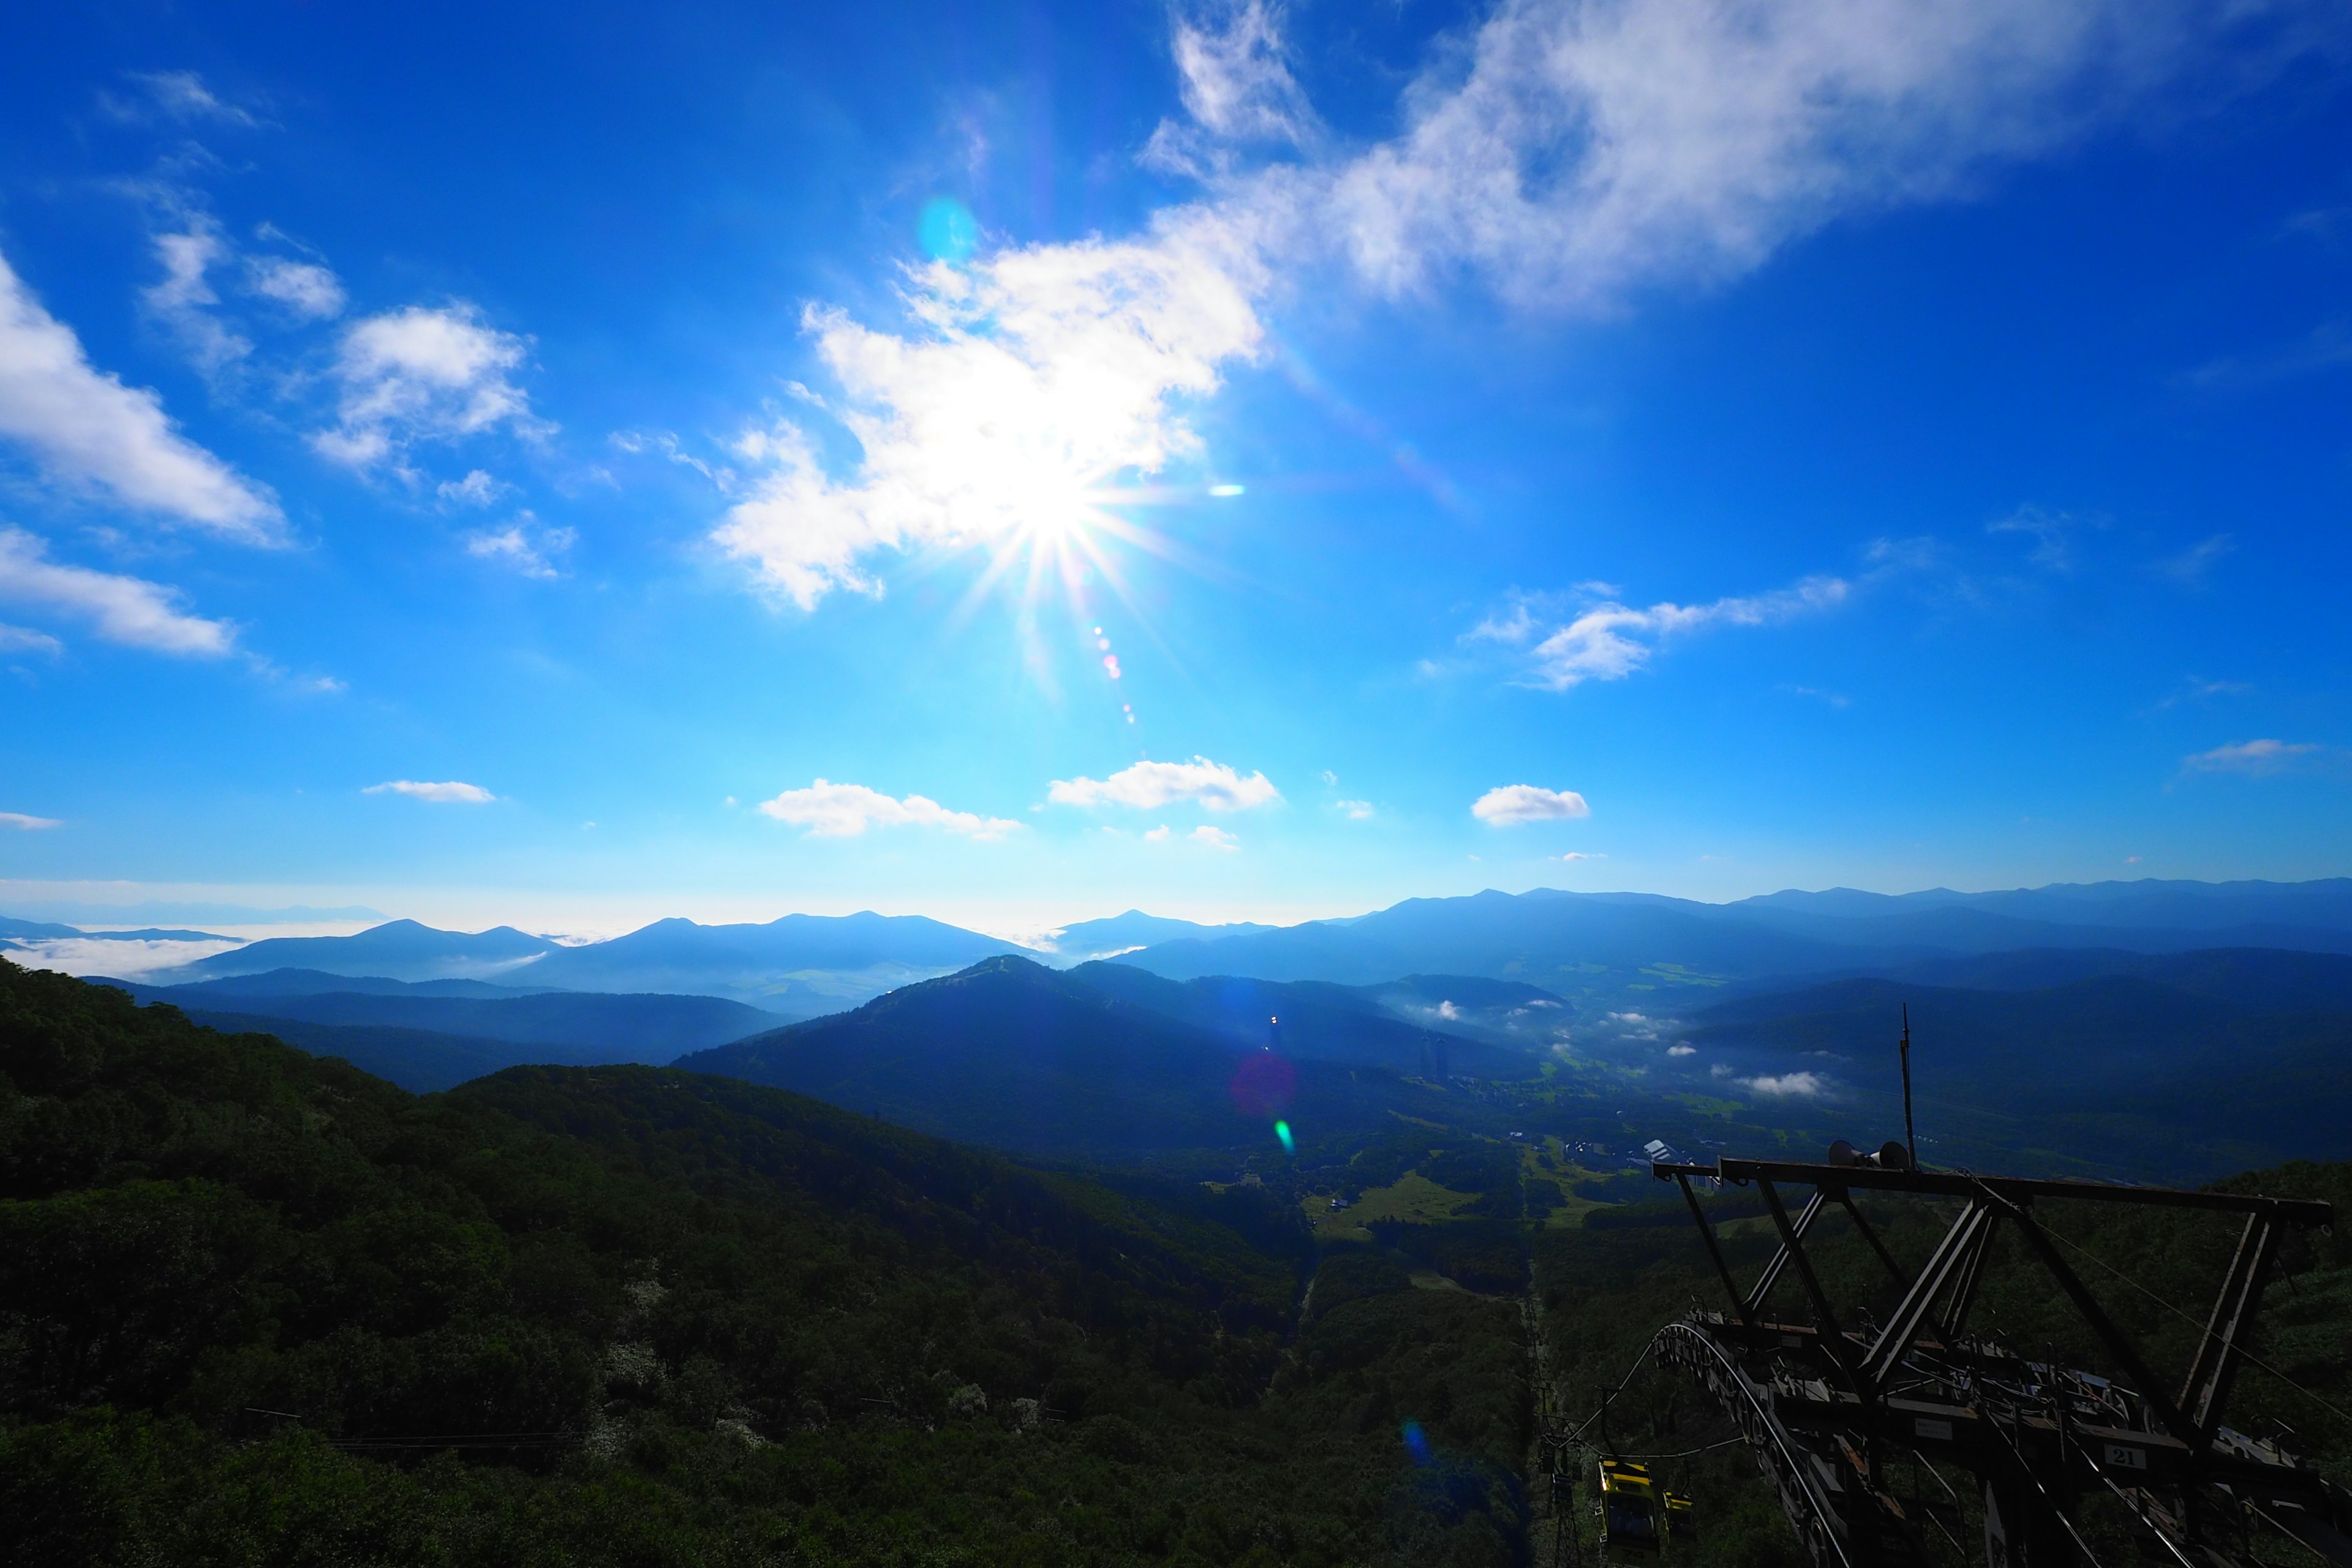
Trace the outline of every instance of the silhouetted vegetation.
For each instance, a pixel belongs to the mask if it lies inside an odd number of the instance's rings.
[[[1526,1435],[1515,1305],[1381,1277],[1286,1339],[1299,1287],[1297,1222],[1255,1193],[1175,1204],[1016,1164],[772,1089],[669,1069],[523,1068],[425,1098],[257,1035],[223,1036],[108,989],[0,966],[0,1553],[29,1563],[558,1562],[1510,1563],[1524,1522],[1514,1472]],[[1427,1436],[1422,1464],[1400,1436],[1407,1419]]]

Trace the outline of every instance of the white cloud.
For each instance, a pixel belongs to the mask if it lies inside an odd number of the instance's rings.
[[[1924,0],[1756,0],[1737,5],[1694,0],[1505,0],[1460,52],[1442,51],[1407,99],[1408,129],[1338,174],[1332,197],[1349,251],[1366,277],[1391,291],[1419,288],[1452,267],[1475,267],[1517,300],[1572,308],[1604,307],[1630,288],[1664,278],[1734,276],[1843,214],[1962,195],[1990,167],[2049,150],[2128,107],[2237,19],[2235,6],[2192,0],[1985,0],[1961,6]],[[2325,43],[2326,27],[2282,28],[2283,50]]]
[[[2027,536],[2035,542],[2029,558],[2033,564],[2062,574],[2070,573],[2077,563],[2075,537],[2084,530],[2106,527],[2104,520],[2080,518],[2071,512],[2029,504],[1987,524],[1988,534],[2015,533]]]
[[[116,643],[182,657],[221,657],[232,651],[236,631],[230,623],[191,616],[179,609],[177,590],[141,579],[47,562],[44,542],[18,529],[0,527],[0,600],[52,609],[89,620],[99,637]]]
[[[854,480],[828,476],[805,432],[787,422],[747,438],[739,454],[765,467],[750,495],[729,510],[712,537],[721,551],[751,566],[759,584],[805,610],[832,590],[880,591],[863,562],[872,553],[1080,526],[1092,511],[1090,493],[1125,472],[1150,474],[1199,444],[1172,403],[1215,391],[1225,362],[1255,354],[1264,332],[1252,304],[1257,261],[1221,226],[1179,212],[1139,242],[1043,246],[1006,252],[962,269],[940,262],[910,276],[905,303],[916,325],[905,337],[874,331],[835,310],[811,309],[805,323],[844,389],[841,416],[865,451]]]
[[[935,827],[983,841],[999,839],[1022,826],[1016,822],[950,810],[918,794],[898,800],[863,785],[830,783],[819,777],[809,788],[785,791],[757,808],[771,818],[807,827],[812,837],[860,837],[871,826],[916,826]]]
[[[33,629],[0,623],[0,653],[30,652],[54,656],[61,652],[63,646],[56,637]]]
[[[1228,851],[1236,850],[1239,847],[1239,841],[1234,836],[1214,826],[1202,825],[1194,829],[1189,837],[1192,839],[1213,848]]]
[[[1108,805],[1150,810],[1188,799],[1215,812],[1244,810],[1280,801],[1279,792],[1261,772],[1244,777],[1231,767],[1197,756],[1190,763],[1139,762],[1101,781],[1086,777],[1051,782],[1047,797],[1054,803],[1087,807]]]
[[[1206,166],[1224,166],[1220,143],[1306,144],[1318,132],[1318,121],[1288,66],[1279,8],[1259,0],[1211,0],[1206,4],[1177,7],[1172,16],[1171,51],[1180,77],[1180,97],[1192,123],[1162,121],[1142,153],[1145,163],[1174,173],[1202,174]]]
[[[1686,1058],[1696,1055],[1696,1048],[1687,1044],[1676,1044],[1668,1048],[1667,1055],[1671,1058]]]
[[[534,437],[552,428],[532,417],[526,394],[509,378],[527,355],[525,340],[486,324],[478,308],[460,302],[441,310],[415,307],[362,319],[345,332],[336,367],[342,384],[338,426],[312,436],[313,447],[331,459],[361,469],[396,457],[414,440],[456,441],[505,425],[519,434]]]
[[[1826,1079],[1811,1071],[1795,1071],[1781,1075],[1741,1078],[1735,1081],[1753,1093],[1770,1098],[1815,1098],[1827,1094],[1830,1085]]]
[[[1609,858],[1605,852],[1589,852],[1572,851],[1564,853],[1557,858],[1563,862],[1571,863],[1581,861],[1601,859]]]
[[[2314,742],[2289,742],[2265,738],[2224,745],[2183,758],[2183,771],[2200,773],[2233,773],[2254,776],[2265,776],[2324,759],[2332,749]]]
[[[62,825],[60,820],[15,812],[0,811],[0,828],[22,831],[36,831],[54,828]]]
[[[478,468],[471,470],[460,480],[444,481],[437,485],[436,493],[445,507],[457,506],[485,508],[494,504],[506,495],[512,493],[512,488],[497,479],[486,471]]]
[[[207,121],[252,129],[262,123],[251,111],[221,99],[206,86],[198,73],[192,71],[126,72],[128,79],[140,86],[147,100],[146,106],[132,105],[105,95],[102,100],[114,113],[125,118],[146,118],[143,110],[161,113],[165,118],[181,122]]]
[[[1142,833],[1141,837],[1148,842],[1167,842],[1173,837],[1172,829],[1164,824]],[[1105,832],[1115,832],[1118,830],[1106,827]]]
[[[277,505],[210,453],[180,436],[164,415],[158,395],[92,368],[73,331],[47,312],[5,260],[0,257],[0,435],[25,445],[53,477],[68,483],[103,487],[125,504],[176,519],[246,542],[275,542],[281,520]]]
[[[830,402],[865,452],[855,475],[829,471],[806,431],[784,423],[761,437],[761,474],[711,535],[766,591],[807,609],[835,589],[877,593],[877,555],[1066,524],[1086,510],[1087,491],[1123,472],[1150,474],[1196,445],[1175,404],[1213,393],[1228,365],[1260,353],[1259,301],[1275,284],[1332,260],[1384,294],[1419,291],[1466,269],[1514,303],[1547,310],[1612,311],[1641,288],[1730,279],[1843,216],[1963,195],[1994,167],[2055,149],[2136,108],[2238,21],[2242,6],[2214,0],[1502,0],[1473,33],[1439,42],[1402,100],[1399,134],[1352,154],[1328,151],[1284,60],[1277,8],[1260,0],[1208,0],[1171,16],[1171,47],[1192,126],[1154,138],[1148,157],[1204,175],[1202,199],[1160,214],[1139,238],[1028,247],[909,274],[905,330],[881,331],[818,307],[804,318],[841,389]],[[1534,678],[1556,688],[1630,674],[1664,631],[1790,608],[1773,595],[1700,606],[1601,605],[1549,634]],[[2233,35],[2229,88],[2333,36],[2318,7],[2253,43]],[[1241,170],[1234,151],[1247,141],[1304,143],[1307,160]]]
[[[1515,601],[1508,616],[1487,618],[1466,634],[1466,640],[1492,642],[1524,651],[1524,684],[1561,692],[1591,679],[1621,680],[1644,666],[1664,639],[1724,626],[1763,626],[1835,608],[1850,599],[1855,585],[1840,576],[1810,575],[1790,587],[1760,595],[1727,597],[1696,606],[1663,602],[1641,610],[1608,598],[1578,612],[1564,623],[1548,626],[1534,614],[1546,601],[1525,596]]]
[[[435,804],[480,805],[492,803],[498,798],[489,791],[473,784],[457,781],[429,782],[394,780],[366,787],[361,792],[368,795],[394,794]]]
[[[331,319],[341,314],[347,305],[347,296],[337,276],[324,266],[276,257],[255,257],[247,260],[247,286],[251,292],[279,304],[299,319],[312,321]]]
[[[1476,800],[1470,808],[1474,817],[1496,826],[1513,826],[1535,822],[1588,817],[1591,811],[1582,795],[1570,791],[1557,791],[1528,784],[1515,784],[1491,789]]]
[[[252,343],[222,322],[211,310],[220,301],[205,277],[211,268],[229,258],[230,251],[213,219],[192,213],[183,232],[156,234],[152,240],[166,276],[141,292],[144,306],[179,337],[199,370],[211,376],[252,353]]]
[[[551,558],[566,553],[577,541],[575,531],[569,528],[541,528],[530,512],[524,511],[504,528],[478,531],[465,536],[465,548],[469,555],[509,567],[524,576],[550,581],[561,575]]]
[[[1335,808],[1350,820],[1360,821],[1370,819],[1376,816],[1376,809],[1371,803],[1360,800],[1342,799],[1334,803]]]
[[[2232,534],[2223,532],[2212,535],[2173,556],[2154,563],[2152,569],[2189,587],[2202,586],[2206,574],[2216,563],[2236,548]]]

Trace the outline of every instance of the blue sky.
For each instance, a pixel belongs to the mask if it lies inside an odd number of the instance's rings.
[[[2060,1],[1694,6],[1661,0],[1455,6],[1323,3],[968,7],[77,6],[17,18],[0,88],[0,904],[165,895],[374,907],[446,922],[609,931],[669,912],[712,920],[877,907],[1019,932],[1118,910],[1289,920],[1486,887],[1635,888],[1720,899],[1787,886],[1986,887],[2137,876],[2313,878],[2352,869],[2347,520],[2352,475],[2352,79],[2343,8]]]

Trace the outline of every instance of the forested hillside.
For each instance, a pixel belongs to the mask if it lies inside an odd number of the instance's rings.
[[[1526,1436],[1515,1305],[1402,1282],[1319,1310],[1293,1339],[1293,1303],[1313,1264],[1303,1229],[1254,1186],[1165,1188],[1161,1202],[1033,1171],[772,1089],[671,1070],[524,1068],[422,1099],[260,1036],[222,1036],[109,990],[0,964],[0,1552],[16,1563],[1511,1562],[1524,1524],[1515,1472]],[[1428,1434],[1423,1465],[1398,1436],[1404,1419]]]

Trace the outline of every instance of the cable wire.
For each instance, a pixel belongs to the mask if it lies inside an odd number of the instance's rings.
[[[2208,1326],[2137,1280],[2046,1225],[2041,1230],[2110,1275],[2139,1291],[2142,1295],[2203,1333],[2210,1331]],[[2342,1419],[2352,1423],[2352,1415],[2254,1354],[2241,1342],[2236,1349],[2243,1359],[2264,1371]]]

